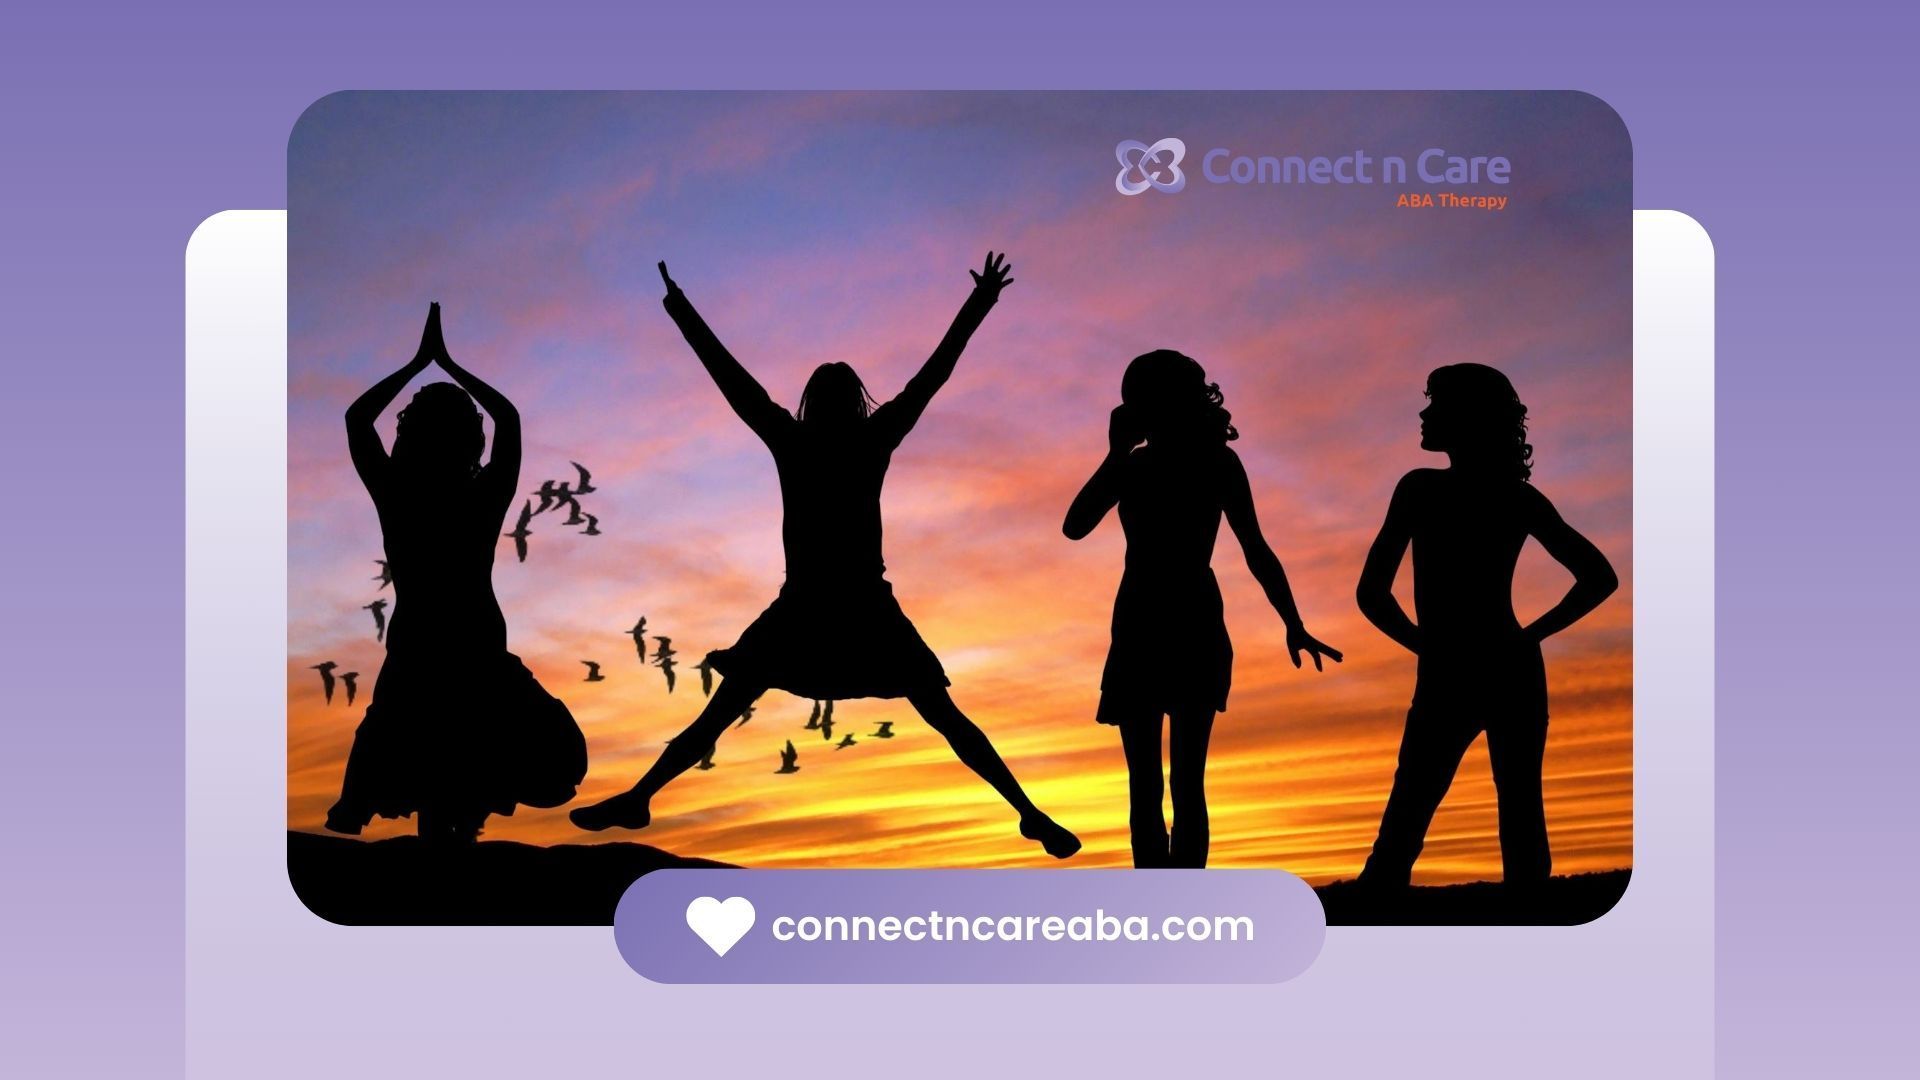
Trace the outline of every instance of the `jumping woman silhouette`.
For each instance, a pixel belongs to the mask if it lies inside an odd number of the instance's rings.
[[[1251,571],[1287,627],[1287,646],[1297,669],[1305,652],[1322,671],[1322,656],[1340,661],[1342,654],[1317,640],[1304,629],[1283,567],[1261,532],[1244,466],[1227,444],[1238,437],[1217,384],[1208,383],[1201,365],[1179,352],[1162,349],[1133,359],[1122,379],[1122,403],[1110,415],[1107,456],[1073,501],[1062,528],[1070,540],[1086,537],[1116,504],[1128,547],[1112,618],[1112,641],[1104,672],[1097,720],[1118,727],[1129,772],[1131,843],[1135,867],[1205,867],[1211,831],[1204,788],[1205,762],[1214,715],[1226,708],[1233,659],[1219,589],[1210,562],[1223,513],[1238,539]],[[1163,813],[1162,716],[1170,728],[1170,778],[1174,816],[1171,839]]]
[[[472,841],[490,814],[512,815],[517,804],[549,808],[569,802],[586,771],[585,739],[564,704],[547,693],[507,646],[506,625],[490,579],[502,523],[518,487],[521,447],[520,417],[508,399],[452,361],[442,339],[439,304],[433,304],[416,357],[363,394],[345,413],[350,455],[378,513],[395,598],[386,633],[387,655],[349,757],[340,798],[327,814],[327,829],[355,835],[375,816],[400,817],[415,813],[420,836],[442,842]],[[436,361],[455,382],[423,386],[400,413],[391,457],[383,447],[374,422],[408,383]],[[494,422],[492,453],[485,466],[479,461],[486,442],[476,400]]]
[[[1360,609],[1384,634],[1418,656],[1418,673],[1388,804],[1360,881],[1380,887],[1407,886],[1431,820],[1466,751],[1484,730],[1498,800],[1498,830],[1506,882],[1534,886],[1550,876],[1551,858],[1543,808],[1542,767],[1548,720],[1548,700],[1541,642],[1591,612],[1617,588],[1617,576],[1599,549],[1562,519],[1548,498],[1531,484],[1532,448],[1527,441],[1527,410],[1505,374],[1484,365],[1465,363],[1437,368],[1427,379],[1428,406],[1421,413],[1421,448],[1448,454],[1448,469],[1416,469],[1400,479],[1356,590]],[[1517,558],[1530,535],[1576,579],[1562,601],[1524,627],[1511,606]],[[1416,625],[1392,594],[1393,581],[1411,544]]]
[[[953,703],[943,667],[899,607],[884,576],[880,493],[891,455],[953,371],[964,347],[1011,280],[1003,257],[989,254],[970,295],[936,350],[896,398],[876,406],[855,371],[845,363],[825,363],[812,374],[801,397],[797,417],[778,405],[723,346],[660,263],[666,293],[664,305],[734,411],[771,450],[782,490],[786,580],[778,596],[730,648],[710,654],[712,665],[723,677],[705,708],[629,791],[571,814],[583,829],[642,828],[650,822],[650,798],[706,755],[723,731],[770,687],[815,700],[904,697],[950,744],[960,760],[990,784],[1018,812],[1020,832],[1059,859],[1078,851],[1080,840],[1033,805],[986,737]]]

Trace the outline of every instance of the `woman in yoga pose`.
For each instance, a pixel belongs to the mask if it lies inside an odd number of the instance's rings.
[[[387,654],[350,754],[339,799],[327,813],[327,829],[357,835],[376,815],[396,818],[414,813],[421,837],[440,842],[472,842],[489,814],[512,815],[517,804],[550,808],[570,801],[586,771],[585,739],[564,704],[546,692],[507,646],[507,628],[490,579],[504,517],[518,488],[521,439],[519,413],[503,395],[452,361],[442,338],[439,304],[433,304],[416,357],[363,394],[346,412],[350,456],[377,510],[395,598],[385,637]],[[400,412],[391,456],[383,446],[374,422],[408,384],[435,362],[455,381],[425,385]],[[486,441],[476,401],[494,423],[492,452],[484,466],[480,460]]]
[[[996,789],[1018,814],[1020,832],[1059,859],[1078,851],[1080,841],[1033,804],[981,730],[952,701],[943,667],[904,614],[884,576],[880,493],[891,456],[952,372],[965,346],[1010,281],[1004,256],[989,255],[981,271],[972,272],[975,287],[939,345],[897,398],[877,406],[850,365],[822,364],[810,377],[795,415],[780,407],[719,341],[661,264],[666,308],[734,411],[771,451],[781,485],[786,578],[778,596],[731,647],[709,655],[713,668],[723,676],[701,714],[667,746],[655,763],[630,790],[572,813],[573,822],[587,830],[646,827],[653,795],[703,758],[728,726],[770,687],[809,699],[905,698],[951,746],[960,760]]]

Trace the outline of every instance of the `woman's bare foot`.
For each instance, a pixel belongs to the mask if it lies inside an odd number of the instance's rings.
[[[1037,813],[1021,819],[1020,832],[1025,837],[1039,842],[1049,855],[1057,859],[1066,859],[1078,852],[1082,846],[1079,838],[1043,813]]]
[[[600,831],[610,828],[643,829],[650,823],[649,799],[636,791],[630,790],[595,804],[574,810],[569,815],[571,821],[579,828],[589,831]]]

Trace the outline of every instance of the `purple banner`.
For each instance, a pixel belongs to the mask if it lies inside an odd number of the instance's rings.
[[[670,983],[1279,983],[1298,975],[1314,963],[1325,937],[1325,915],[1314,891],[1296,876],[1277,870],[1152,871],[1116,870],[781,870],[669,869],[645,875],[628,888],[615,913],[615,942],[630,967],[652,981]]]

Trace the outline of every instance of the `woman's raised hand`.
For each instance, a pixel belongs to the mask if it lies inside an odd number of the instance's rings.
[[[657,263],[659,272],[667,291],[667,296],[670,298],[681,294],[680,288],[669,274],[666,264],[663,259]]]
[[[968,271],[974,280],[976,293],[982,294],[991,299],[996,299],[1002,289],[1014,281],[1008,275],[1010,271],[1010,264],[1006,263],[1004,253],[997,255],[989,250],[982,271]]]
[[[1287,634],[1287,647],[1295,667],[1299,669],[1302,665],[1301,653],[1304,652],[1310,655],[1317,671],[1324,671],[1322,656],[1329,658],[1337,663],[1342,661],[1343,653],[1321,642],[1306,631],[1303,625],[1289,626]]]
[[[435,360],[446,356],[446,350],[442,334],[440,306],[437,302],[432,302],[430,308],[418,350],[413,360],[414,365],[424,367]]]
[[[1123,404],[1111,410],[1109,424],[1108,439],[1110,450],[1113,454],[1124,455],[1131,451],[1145,439],[1145,434],[1140,428],[1133,410]]]

